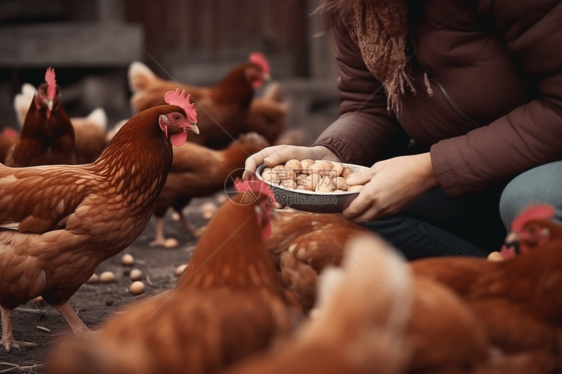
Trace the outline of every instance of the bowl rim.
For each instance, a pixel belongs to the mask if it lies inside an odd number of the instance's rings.
[[[274,188],[277,188],[289,192],[315,196],[344,196],[348,195],[359,194],[362,190],[356,191],[348,191],[337,193],[318,193],[314,191],[302,190],[291,189],[278,185],[274,184],[263,179],[261,173],[266,167],[265,163],[257,167],[255,173],[259,180],[265,183]],[[345,166],[351,166],[356,167],[363,168],[366,170],[370,168],[360,165],[339,162],[341,164]]]

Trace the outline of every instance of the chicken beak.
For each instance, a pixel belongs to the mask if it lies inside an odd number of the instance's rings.
[[[189,126],[188,130],[192,131],[196,134],[199,135],[200,133],[200,131],[198,127],[195,123],[192,123],[190,127]]]
[[[53,105],[53,100],[51,98],[47,98],[46,101],[47,108],[46,115],[47,119],[50,119],[52,113]]]
[[[264,73],[263,76],[264,81],[268,81],[271,80],[271,74],[269,73]]]

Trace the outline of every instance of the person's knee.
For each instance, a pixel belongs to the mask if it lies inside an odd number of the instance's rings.
[[[500,212],[502,220],[507,229],[510,229],[512,221],[524,210],[531,205],[542,204],[548,204],[554,207],[556,211],[556,218],[562,222],[562,194],[560,194],[562,182],[562,161],[558,161],[531,169],[521,174],[515,178],[507,185],[502,194],[500,201]]]

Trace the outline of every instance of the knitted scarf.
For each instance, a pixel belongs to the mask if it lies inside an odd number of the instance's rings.
[[[348,30],[350,36],[359,49],[366,66],[384,86],[387,92],[388,100],[388,109],[392,109],[396,112],[400,110],[400,95],[404,93],[407,85],[415,94],[415,90],[409,77],[405,70],[407,60],[406,55],[406,38],[408,34],[408,11],[407,0],[356,0],[350,5],[342,21]],[[432,93],[427,81],[428,93]]]

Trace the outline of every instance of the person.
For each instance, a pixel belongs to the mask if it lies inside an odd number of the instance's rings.
[[[348,185],[367,183],[356,199],[343,211],[343,215],[380,233],[412,259],[432,256],[455,255],[484,256],[500,247],[512,220],[526,206],[539,202],[552,204],[556,210],[556,219],[562,220],[562,197],[560,186],[562,179],[562,54],[562,0],[520,0],[515,3],[507,0],[323,0],[318,11],[334,37],[335,55],[339,70],[340,117],[324,131],[311,147],[277,146],[268,148],[246,159],[246,170],[253,171],[262,163],[273,166],[291,159],[329,160],[371,166],[369,170],[349,177]]]

